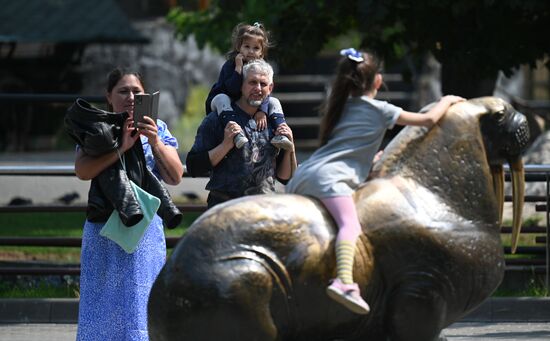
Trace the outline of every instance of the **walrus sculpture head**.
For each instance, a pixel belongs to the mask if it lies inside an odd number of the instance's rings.
[[[369,315],[355,315],[326,296],[325,287],[336,274],[334,247],[336,228],[330,216],[317,200],[297,195],[265,195],[240,198],[215,207],[199,217],[180,241],[155,282],[150,296],[148,319],[151,340],[262,340],[438,340],[441,330],[474,309],[496,289],[503,277],[504,261],[499,229],[502,218],[503,196],[503,163],[508,161],[512,173],[514,202],[513,247],[517,245],[523,201],[523,168],[520,155],[526,146],[529,134],[525,117],[500,98],[485,97],[454,104],[434,128],[406,127],[388,145],[382,158],[373,168],[373,177],[357,190],[355,196],[363,232],[358,242],[353,275],[371,309]]]

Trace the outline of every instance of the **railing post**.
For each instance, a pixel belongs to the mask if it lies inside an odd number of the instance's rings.
[[[546,295],[548,296],[550,289],[550,230],[550,178],[548,170],[545,174],[546,174],[546,238],[545,242],[546,252],[546,258],[545,279]]]

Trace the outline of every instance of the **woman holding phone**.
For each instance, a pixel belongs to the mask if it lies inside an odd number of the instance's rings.
[[[117,244],[99,233],[105,223],[86,220],[83,232],[81,258],[80,297],[77,340],[148,340],[147,319],[147,304],[150,290],[166,259],[166,247],[162,219],[156,214],[135,251],[128,254]],[[144,117],[142,122],[138,122],[136,130],[134,122],[135,95],[146,92],[140,73],[117,68],[109,74],[106,95],[110,111],[117,112],[128,111],[129,117],[123,126],[122,139],[118,151],[98,156],[87,155],[82,149],[78,148],[75,163],[75,172],[80,180],[91,180],[112,164],[119,162],[119,155],[129,151],[139,138],[143,148],[147,167],[158,178],[172,185],[177,185],[181,180],[183,173],[183,167],[177,152],[178,143],[162,120]],[[136,171],[140,167],[133,167],[126,157],[128,170]],[[87,214],[94,210],[93,206],[88,205]]]

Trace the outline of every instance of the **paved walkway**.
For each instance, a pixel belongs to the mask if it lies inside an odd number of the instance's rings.
[[[74,341],[76,337],[76,324],[2,324],[0,327],[0,341]]]
[[[494,340],[505,341],[528,341],[550,340],[550,323],[490,323],[473,322],[469,323],[455,323],[444,331],[448,341]],[[74,341],[76,336],[76,324],[10,324],[8,325],[0,325],[0,341]]]
[[[477,341],[484,340],[515,341],[525,341],[550,340],[550,323],[520,323],[516,322],[512,323],[508,322],[494,323],[470,322],[466,323],[455,323],[445,330],[445,335],[449,341],[469,341],[473,340]]]

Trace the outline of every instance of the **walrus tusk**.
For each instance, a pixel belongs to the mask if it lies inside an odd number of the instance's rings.
[[[524,201],[524,170],[522,161],[520,156],[517,159],[509,163],[512,177],[513,194],[513,222],[512,231],[511,252],[514,253],[516,252],[518,242],[521,228],[522,217],[522,213]]]
[[[501,228],[503,219],[504,201],[504,171],[502,165],[491,166],[492,177],[493,181],[493,186],[498,205],[499,211],[499,217],[498,224]]]

